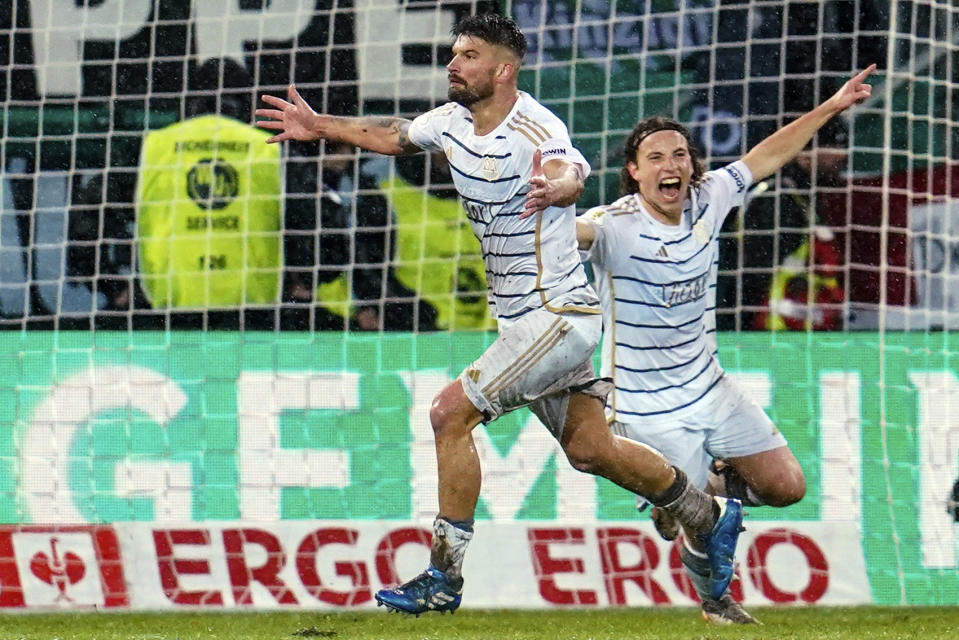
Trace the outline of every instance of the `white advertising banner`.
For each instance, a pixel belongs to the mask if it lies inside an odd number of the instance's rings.
[[[426,567],[430,534],[429,523],[325,521],[321,522],[148,524],[123,522],[112,526],[10,527],[0,528],[0,607],[40,609],[114,609],[164,610],[203,607],[274,609],[290,608],[337,609],[374,607],[374,591],[414,576]],[[464,608],[522,608],[695,605],[695,596],[679,562],[678,546],[661,540],[648,522],[565,523],[556,521],[522,521],[494,523],[480,521],[465,564]],[[734,597],[750,605],[789,604],[849,605],[872,602],[857,524],[832,522],[750,522],[740,541]]]
[[[916,302],[911,311],[907,328],[959,328],[959,244],[955,241],[959,230],[959,199],[947,199],[914,206],[909,213],[911,273],[916,289]]]

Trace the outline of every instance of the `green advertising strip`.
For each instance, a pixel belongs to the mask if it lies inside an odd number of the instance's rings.
[[[407,385],[410,372],[440,372],[452,379],[488,346],[496,336],[484,333],[410,334],[127,332],[0,333],[0,423],[0,522],[31,523],[22,484],[29,474],[46,472],[25,459],[21,444],[39,409],[57,388],[83,374],[97,386],[97,372],[119,367],[148,370],[182,390],[186,404],[163,426],[139,409],[115,405],[87,416],[70,441],[58,444],[68,450],[66,472],[74,510],[88,522],[150,521],[156,517],[150,497],[118,497],[113,479],[118,464],[136,460],[184,463],[192,479],[190,512],[194,520],[229,520],[241,518],[237,379],[241,374],[350,373],[358,378],[359,404],[346,410],[287,410],[280,418],[279,447],[286,449],[338,449],[350,452],[349,486],[282,489],[279,514],[282,519],[403,519],[411,517],[411,391]],[[959,604],[959,572],[954,568],[924,569],[920,547],[920,392],[912,382],[916,373],[933,373],[959,378],[959,337],[943,333],[720,334],[720,359],[730,372],[760,373],[768,376],[772,391],[769,413],[790,443],[807,476],[807,498],[788,509],[751,509],[751,518],[788,521],[821,519],[822,487],[820,418],[833,408],[820,406],[822,374],[854,373],[860,381],[862,543],[876,603]],[[553,469],[567,461],[554,459],[544,466],[525,499],[517,518],[548,520],[556,517],[558,496]],[[597,481],[597,520],[622,520],[648,517],[635,511],[634,497],[604,481]],[[506,456],[530,417],[524,409],[485,427],[499,452]],[[477,516],[489,517],[483,503]]]

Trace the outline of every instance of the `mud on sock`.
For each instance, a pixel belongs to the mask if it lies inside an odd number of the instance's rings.
[[[706,493],[689,484],[686,474],[680,469],[674,466],[676,478],[672,486],[659,496],[649,498],[654,505],[663,509],[683,525],[686,530],[696,534],[707,533],[711,530],[719,516],[719,505]]]
[[[462,566],[467,546],[473,536],[473,521],[450,521],[438,516],[434,522],[430,562],[431,566],[447,574],[447,576],[454,580],[462,577]]]

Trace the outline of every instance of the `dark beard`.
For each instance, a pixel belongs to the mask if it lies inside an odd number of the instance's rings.
[[[467,108],[471,107],[475,103],[492,95],[493,91],[491,86],[488,91],[482,91],[474,87],[463,87],[450,85],[448,89],[448,99],[461,105]]]

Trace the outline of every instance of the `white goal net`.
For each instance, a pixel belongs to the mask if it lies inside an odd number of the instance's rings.
[[[463,217],[443,155],[388,159],[333,143],[268,145],[250,123],[261,94],[283,95],[292,83],[319,112],[410,117],[445,101],[451,25],[470,12],[492,10],[512,15],[531,44],[519,84],[562,118],[594,169],[578,205],[583,210],[616,198],[623,140],[639,118],[661,114],[687,123],[708,166],[719,167],[831,95],[856,71],[876,62],[872,97],[823,129],[800,159],[753,189],[745,208],[730,214],[723,233],[715,302],[720,361],[749,388],[784,433],[807,475],[807,497],[787,510],[758,509],[744,542],[739,596],[750,602],[958,604],[957,508],[946,508],[959,474],[959,231],[959,6],[947,0],[511,0],[84,0],[7,0],[0,10],[0,567],[0,607],[89,605],[166,607],[192,604],[358,606],[370,603],[370,591],[408,571],[400,547],[421,548],[436,501],[429,401],[495,338],[479,247]],[[522,593],[499,595],[490,577],[476,579],[472,604],[480,607],[691,603],[691,591],[674,570],[676,549],[654,540],[631,495],[570,470],[548,434],[523,410],[476,431],[486,475],[477,518],[492,530],[474,557],[519,568]],[[126,574],[34,570],[56,552],[52,540],[85,562],[126,568]],[[325,544],[351,550],[350,560],[317,560]],[[209,552],[207,564],[182,565],[182,548]]]

